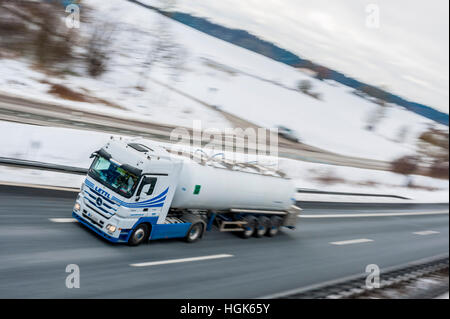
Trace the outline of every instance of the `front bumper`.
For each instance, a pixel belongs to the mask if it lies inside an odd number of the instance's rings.
[[[85,226],[110,242],[115,243],[127,242],[129,237],[129,232],[121,233],[118,238],[112,236],[104,232],[95,226],[91,224],[89,220],[87,220],[73,211],[72,214],[74,218],[78,220],[81,224]]]

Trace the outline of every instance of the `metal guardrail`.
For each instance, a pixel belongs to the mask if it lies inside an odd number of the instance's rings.
[[[36,161],[12,158],[0,157],[0,165],[33,169],[38,169],[58,172],[84,175],[87,174],[88,168],[83,168],[63,165],[57,164],[47,163]],[[346,196],[354,196],[377,197],[394,198],[407,200],[408,198],[396,195],[384,194],[355,193],[337,192],[332,192],[309,189],[298,188],[297,191],[298,193],[319,194],[329,195]]]
[[[371,292],[375,292],[379,289],[388,288],[403,283],[413,281],[421,277],[447,269],[449,266],[449,254],[444,254],[419,260],[402,265],[381,269],[380,274],[381,279],[380,284],[380,288],[375,289],[371,289],[366,286],[366,280],[367,274],[360,274],[339,279],[320,284],[292,290],[262,297],[260,298],[267,299],[335,299],[354,298]],[[421,296],[424,298],[432,298],[436,296]],[[448,291],[448,286],[446,286],[444,291]]]
[[[17,167],[33,169],[39,169],[58,172],[84,175],[87,174],[88,169],[84,168],[54,164],[28,160],[0,157],[0,165],[7,166]]]
[[[330,195],[351,196],[375,197],[393,198],[407,200],[411,198],[409,198],[397,195],[385,194],[377,194],[363,193],[359,193],[335,192],[323,191],[311,189],[309,189],[297,188],[297,193],[318,194]]]

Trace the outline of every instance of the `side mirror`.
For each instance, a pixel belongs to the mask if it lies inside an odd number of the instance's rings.
[[[90,155],[90,158],[92,158],[99,155],[107,159],[108,160],[112,159],[111,158],[111,155],[102,148],[102,149],[99,150],[94,152]]]

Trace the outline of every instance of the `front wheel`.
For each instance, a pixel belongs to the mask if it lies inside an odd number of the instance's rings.
[[[149,232],[148,226],[145,224],[139,224],[133,231],[127,243],[131,246],[138,246],[148,238]]]
[[[186,241],[190,243],[197,241],[201,236],[203,232],[203,226],[201,223],[197,223],[193,225],[192,225],[187,234],[185,238]]]

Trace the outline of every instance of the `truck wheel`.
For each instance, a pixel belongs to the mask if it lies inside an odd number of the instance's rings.
[[[203,225],[200,223],[196,223],[192,225],[186,235],[185,240],[190,243],[197,241],[201,236],[203,232]]]
[[[247,216],[243,218],[243,221],[245,221],[248,223],[244,225],[244,230],[241,232],[240,233],[241,237],[245,239],[250,238],[254,233],[256,228],[257,222],[257,218],[253,216]]]
[[[268,217],[264,216],[260,216],[258,219],[258,221],[255,232],[254,231],[254,236],[259,238],[265,235],[269,229],[271,225],[270,219]]]
[[[131,246],[135,246],[139,245],[147,239],[149,234],[149,230],[147,225],[145,224],[139,224],[133,231],[127,243]]]
[[[272,237],[278,234],[279,231],[282,224],[282,218],[278,216],[274,216],[270,218],[270,225],[269,229],[266,234],[267,236]]]

